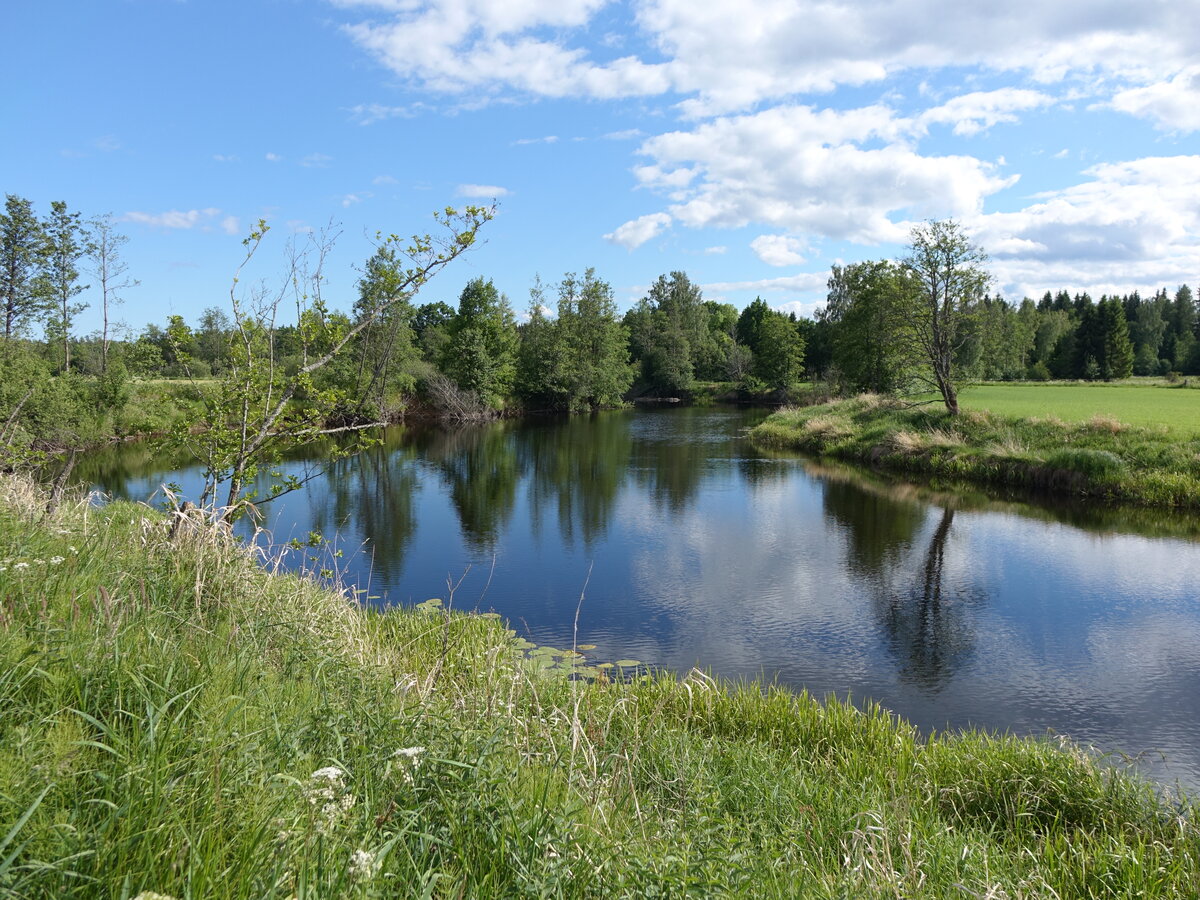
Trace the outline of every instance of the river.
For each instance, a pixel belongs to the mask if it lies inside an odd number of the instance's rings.
[[[683,672],[696,665],[728,678],[763,678],[816,694],[875,700],[927,731],[972,726],[1021,734],[1062,734],[1110,753],[1137,756],[1139,769],[1164,783],[1200,791],[1200,518],[1165,513],[1025,503],[970,491],[917,487],[750,446],[743,433],[765,413],[724,407],[621,411],[564,419],[503,422],[454,430],[390,428],[379,447],[334,464],[302,490],[264,506],[277,544],[316,530],[333,540],[342,577],[379,604],[411,604],[437,595],[459,608],[498,612],[521,635],[542,645],[594,644],[594,659],[630,659]],[[143,445],[111,449],[80,462],[79,475],[113,496],[146,500],[163,481],[197,493],[199,469],[165,463]],[[289,460],[287,471],[313,470],[315,458]]]

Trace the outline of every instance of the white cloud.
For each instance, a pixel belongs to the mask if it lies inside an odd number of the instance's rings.
[[[237,235],[241,232],[240,222],[238,218],[234,216],[226,216],[221,220],[220,227],[227,235]]]
[[[1048,106],[1054,103],[1054,98],[1040,91],[1004,88],[998,90],[983,92],[975,92],[956,97],[941,106],[929,110],[918,117],[918,123],[924,128],[936,123],[953,125],[954,133],[961,136],[970,136],[986,130],[998,123],[1012,123],[1018,121],[1017,112]]]
[[[122,144],[114,135],[106,135],[98,138],[93,141],[93,146],[98,150],[102,152],[113,152],[121,148]]]
[[[498,199],[511,195],[509,190],[501,186],[478,184],[459,184],[456,190],[458,196],[471,199]]]
[[[1174,284],[1194,281],[1200,269],[1200,247],[1195,238],[1200,232],[1200,156],[1174,156],[1101,164],[1086,170],[1088,180],[1066,188],[1037,195],[1036,202],[1019,211],[988,214],[967,220],[977,241],[992,255],[991,267],[1000,285],[1012,296],[1037,296],[1046,290],[1068,286],[1093,293],[1124,292],[1157,284]]]
[[[215,161],[222,163],[238,162],[238,156],[231,154],[214,154],[212,158]]]
[[[1126,89],[1117,93],[1113,98],[1112,105],[1117,110],[1154,121],[1157,127],[1166,131],[1190,132],[1200,130],[1200,65],[1194,65],[1181,70],[1168,80],[1158,82],[1142,87]]]
[[[399,183],[395,177],[388,175],[379,175],[372,179],[372,184],[377,186],[388,185],[395,185]]]
[[[751,248],[761,261],[769,265],[777,267],[802,264],[805,260],[803,252],[806,248],[806,242],[796,237],[787,235],[761,235],[753,240],[750,244]]]
[[[802,273],[794,275],[774,278],[729,282],[715,282],[702,285],[704,290],[720,293],[736,291],[811,293],[818,291],[823,293],[827,285],[828,275],[827,271],[817,273]]]
[[[635,128],[625,129],[625,130],[610,132],[602,136],[606,139],[619,141],[624,140],[636,139],[644,135],[641,129]]]
[[[220,210],[215,208],[207,208],[202,210],[195,209],[187,211],[172,210],[156,214],[137,211],[130,211],[121,216],[121,220],[158,228],[184,230],[190,229],[203,222],[210,220],[220,214]]]
[[[604,235],[604,239],[621,246],[631,251],[657,236],[670,225],[672,220],[670,216],[664,213],[654,213],[645,215],[625,223],[618,227],[614,231]]]
[[[356,105],[347,109],[352,121],[360,125],[369,125],[392,118],[412,118],[423,108],[424,104],[415,104],[411,106],[392,106],[376,103]]]
[[[284,158],[280,155],[272,152],[265,153],[265,159],[270,162],[279,162]]]
[[[559,138],[555,134],[542,137],[534,138],[527,138],[517,139],[511,143],[515,146],[519,146],[539,144],[553,144],[558,142]]]
[[[719,118],[688,131],[671,132],[646,140],[639,151],[652,162],[634,170],[641,184],[667,195],[670,216],[690,227],[741,227],[752,223],[868,244],[903,239],[906,230],[890,218],[895,212],[916,218],[970,215],[981,211],[984,198],[1014,183],[1016,179],[998,177],[989,163],[967,156],[921,156],[906,141],[914,125],[881,105],[841,112],[792,105],[745,116]]]
[[[321,168],[325,167],[332,161],[333,157],[320,153],[312,153],[302,158],[298,164],[304,167],[316,167]]]
[[[340,201],[343,208],[348,208],[374,196],[371,192],[361,192],[357,193],[349,193],[342,196]]]
[[[711,246],[704,249],[703,253],[706,255],[723,255],[727,253],[729,247],[721,245],[716,246]]]
[[[1072,75],[1116,77],[1136,86],[1161,81],[1192,63],[1196,26],[1191,4],[1151,0],[1136,4],[1098,3],[1093,0],[1013,0],[1006,4],[963,4],[957,0],[708,0],[700,7],[692,0],[646,0],[635,7],[634,22],[644,43],[655,50],[651,62],[631,55],[613,58],[611,45],[593,53],[587,47],[597,27],[596,14],[610,5],[604,0],[529,0],[500,4],[483,0],[338,0],[341,7],[375,9],[376,19],[347,24],[345,33],[395,73],[430,90],[495,96],[507,90],[541,96],[632,97],[672,93],[682,96],[688,114],[709,115],[740,110],[765,101],[879,81],[900,71],[925,71],[950,66],[1026,74],[1048,85]]]

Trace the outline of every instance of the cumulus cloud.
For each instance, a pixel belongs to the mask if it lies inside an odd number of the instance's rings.
[[[1126,89],[1115,94],[1111,105],[1117,110],[1151,120],[1162,130],[1169,131],[1190,132],[1200,130],[1200,66],[1193,65],[1179,72],[1172,78],[1141,87]]]
[[[805,260],[803,252],[806,248],[806,243],[797,237],[786,235],[763,235],[754,239],[750,244],[751,248],[761,261],[769,265],[777,267],[802,264]]]
[[[471,199],[497,199],[508,196],[512,193],[507,189],[501,186],[477,184],[460,184],[457,188],[458,196]]]
[[[229,235],[238,235],[241,230],[240,222],[238,218],[234,216],[226,216],[221,221],[220,226],[223,232]]]
[[[1096,3],[1091,0],[1014,0],[1007,4],[963,4],[954,0],[840,0],[709,0],[700,7],[691,0],[647,0],[636,7],[633,24],[656,54],[651,60],[629,55],[612,58],[612,46],[589,47],[587,38],[607,0],[530,0],[501,4],[479,0],[335,0],[344,8],[370,10],[375,17],[346,24],[348,36],[399,76],[435,91],[493,94],[509,91],[543,96],[630,97],[678,93],[689,115],[711,115],[745,109],[763,101],[879,81],[896,72],[955,66],[1024,73],[1044,83],[1100,72],[1141,86],[1165,79],[1192,62],[1196,25],[1189,4],[1152,0],[1136,4]]]
[[[968,222],[976,238],[992,256],[991,267],[1001,285],[1013,296],[1036,296],[1046,290],[1068,285],[1096,293],[1125,292],[1154,284],[1193,282],[1200,271],[1200,248],[1195,237],[1200,231],[1200,155],[1149,158],[1097,165],[1084,172],[1088,179],[1066,188],[1037,195],[1034,202],[1022,210],[977,216]]]
[[[664,213],[655,213],[645,215],[625,223],[618,227],[614,231],[604,235],[604,239],[624,247],[631,251],[662,233],[672,222],[671,216]]]
[[[993,165],[969,156],[922,156],[906,142],[914,124],[880,105],[848,111],[816,110],[806,106],[788,106],[744,116],[718,118],[688,131],[675,131],[646,140],[639,151],[652,162],[634,170],[640,183],[667,196],[669,214],[689,227],[740,227],[750,224],[770,225],[791,231],[867,243],[901,240],[906,231],[890,217],[897,212],[911,217],[962,216],[980,212],[984,198],[1014,183],[1017,178],[996,176]]]
[[[923,128],[936,123],[952,125],[954,133],[963,136],[970,136],[986,130],[999,123],[1010,123],[1018,121],[1017,113],[1054,104],[1054,98],[1043,92],[1010,88],[984,92],[975,92],[956,97],[944,104],[929,110],[919,116],[917,122]]]
[[[195,209],[186,211],[172,210],[160,213],[150,213],[138,211],[131,211],[124,214],[121,220],[158,228],[180,230],[187,230],[213,218],[220,214],[220,210],[215,208],[207,208],[200,210]]]

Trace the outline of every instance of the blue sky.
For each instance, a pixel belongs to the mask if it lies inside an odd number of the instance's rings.
[[[139,284],[118,314],[135,328],[178,312],[193,321],[205,306],[226,305],[244,234],[261,217],[273,227],[251,274],[270,283],[283,268],[286,242],[333,222],[341,234],[326,267],[328,300],[347,309],[373,233],[427,231],[436,208],[498,199],[499,215],[484,230],[485,243],[438,276],[416,299],[454,301],[468,278],[490,276],[520,311],[536,274],[547,282],[593,266],[626,307],[660,274],[683,269],[712,297],[742,306],[759,294],[776,307],[810,314],[822,300],[831,263],[898,255],[913,222],[956,216],[991,255],[996,287],[1010,299],[1063,287],[1099,293],[1200,283],[1200,18],[1193,3],[1114,0],[1014,0],[1002,5],[943,0],[508,0],[49,0],[9,5],[1,70],[6,140],[0,142],[2,190],[30,198],[42,214],[59,198],[88,216],[110,212],[129,241],[124,253]],[[99,322],[93,309],[79,320],[85,332]]]

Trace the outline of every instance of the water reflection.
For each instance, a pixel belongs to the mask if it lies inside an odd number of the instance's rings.
[[[538,422],[521,431],[519,453],[532,477],[529,486],[529,506],[532,530],[540,536],[549,521],[556,522],[563,545],[573,548],[579,540],[585,548],[591,549],[605,536],[621,488],[627,477],[634,443],[625,417],[596,415]]]
[[[371,451],[334,462],[323,477],[270,505],[271,527],[280,541],[318,529],[348,549],[344,577],[387,603],[407,603],[441,593],[448,578],[461,581],[457,606],[493,608],[535,641],[564,646],[577,637],[610,659],[629,657],[682,670],[699,663],[729,677],[763,677],[815,692],[875,699],[926,729],[972,725],[1038,735],[1050,730],[1123,751],[1164,750],[1169,762],[1155,773],[1200,786],[1200,518],[1154,511],[1037,504],[941,485],[919,487],[751,447],[739,435],[762,411],[684,409],[622,412],[566,419],[498,423],[448,431],[426,428],[391,429]],[[121,497],[145,498],[164,480],[196,490],[200,473],[135,444],[81,459],[76,474]],[[291,472],[321,464],[318,459],[292,459],[283,467]]]
[[[900,678],[910,680],[928,691],[938,691],[969,658],[975,642],[969,608],[987,601],[982,591],[955,587],[947,582],[945,563],[947,544],[954,518],[954,509],[944,508],[931,536],[921,564],[908,590],[876,593],[873,599],[876,612],[888,634],[890,644],[900,663]]]

